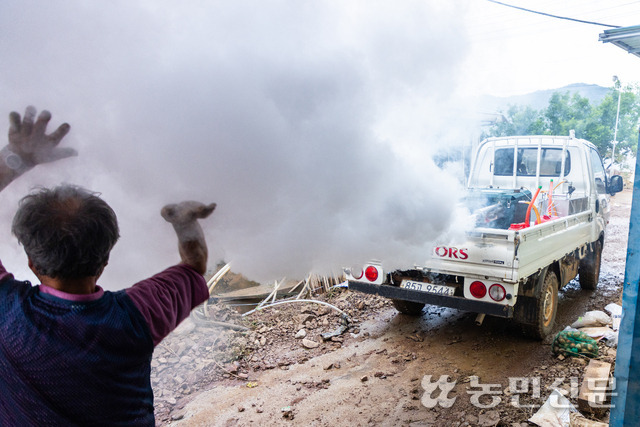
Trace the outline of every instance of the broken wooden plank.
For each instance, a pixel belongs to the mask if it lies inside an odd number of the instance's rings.
[[[593,412],[603,408],[605,404],[608,390],[611,367],[611,363],[603,362],[598,360],[592,359],[586,368],[580,389],[578,399],[578,406],[582,412]]]
[[[259,308],[265,305],[270,299],[274,302],[275,302],[275,298],[277,294],[280,285],[278,281],[275,281],[274,284],[273,289],[269,295],[262,301],[258,304],[257,308]]]
[[[305,283],[305,280],[304,279],[300,281],[299,280],[298,284],[293,287],[290,291],[291,293],[295,292],[295,291],[298,287],[304,283]]]
[[[311,294],[310,289],[311,278],[311,274],[310,274],[305,278],[305,283],[299,294],[297,295],[296,299],[298,300],[302,298],[305,298],[306,296]]]
[[[207,284],[209,291],[210,296],[212,294],[215,287],[223,276],[228,272],[230,271],[230,263],[228,263],[224,266],[217,272],[211,277]]]
[[[213,297],[220,300],[225,301],[243,300],[252,299],[262,300],[272,295],[273,291],[273,284],[262,285],[239,289],[220,294],[214,294]],[[292,284],[283,284],[278,289],[278,297],[282,297],[291,294],[291,290]]]
[[[230,263],[228,263],[217,272],[213,275],[207,283],[207,285],[209,292],[210,297],[215,287],[226,273],[230,272]],[[208,300],[205,300],[203,307],[203,313],[205,317],[209,318],[208,311]]]

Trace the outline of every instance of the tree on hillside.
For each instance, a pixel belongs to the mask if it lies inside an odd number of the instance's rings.
[[[590,113],[592,108],[588,99],[575,92],[572,96],[568,91],[563,94],[556,92],[551,97],[545,113],[547,127],[544,132],[545,134],[556,135],[568,135],[571,129],[576,130],[577,135],[581,126]]]
[[[595,107],[587,120],[584,133],[581,137],[590,141],[596,145],[603,156],[610,157],[612,153],[612,142],[614,137],[618,98],[618,91],[613,87],[599,105]],[[638,121],[640,117],[640,94],[637,87],[621,88],[620,109],[617,137],[618,143],[616,147],[616,161],[621,161],[624,154],[637,151]]]
[[[519,106],[511,105],[503,115],[506,119],[496,123],[483,133],[483,137],[496,136],[535,135],[569,135],[570,130],[575,130],[576,137],[586,139],[594,143],[603,157],[611,157],[618,101],[618,90],[614,86],[598,105],[592,106],[587,98],[577,94],[555,92],[551,97],[547,108],[539,111],[527,106]],[[620,161],[624,155],[637,150],[638,126],[640,115],[640,88],[636,85],[622,88],[617,138],[616,161]]]
[[[506,113],[501,116],[505,119],[496,122],[492,127],[490,136],[532,135],[540,134],[544,132],[546,126],[544,117],[540,111],[536,110],[529,106],[523,106],[511,105]]]

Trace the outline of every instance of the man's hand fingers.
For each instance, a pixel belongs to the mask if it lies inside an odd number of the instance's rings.
[[[38,116],[37,121],[35,122],[33,130],[34,130],[34,134],[39,135],[44,135],[46,128],[48,123],[51,118],[51,114],[48,110],[43,110]]]
[[[51,113],[46,110],[41,111],[36,120],[37,111],[35,107],[28,105],[22,118],[17,112],[10,113],[9,145],[12,152],[20,157],[25,165],[32,167],[38,164],[51,162],[73,156],[77,156],[77,151],[71,148],[57,148],[58,144],[70,130],[70,126],[66,123],[62,124],[51,135],[46,135],[47,126],[51,118]]]
[[[214,203],[200,207],[196,213],[196,216],[201,219],[208,217],[215,209],[217,205]]]
[[[31,106],[28,106],[25,111],[21,130],[23,135],[29,135],[32,133],[36,111],[35,107]]]
[[[174,218],[176,206],[175,204],[171,204],[163,207],[161,211],[161,216],[167,221],[171,223]]]
[[[9,116],[10,125],[9,132],[9,136],[15,135],[20,133],[21,125],[21,117],[19,113],[15,112],[11,112]]]
[[[202,219],[208,217],[213,212],[216,207],[215,203],[205,205],[199,202],[191,201],[185,201],[180,203],[167,205],[161,210],[161,214],[166,221],[175,224],[185,224],[196,220],[197,219]]]
[[[68,133],[70,129],[70,125],[66,123],[60,125],[56,130],[48,136],[48,139],[52,142],[57,145],[62,139]]]

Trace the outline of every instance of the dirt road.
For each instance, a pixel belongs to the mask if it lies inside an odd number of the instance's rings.
[[[548,387],[561,378],[565,379],[559,386],[571,392],[571,379],[581,379],[585,362],[574,358],[561,360],[552,354],[550,339],[542,343],[523,337],[518,326],[502,319],[486,317],[483,326],[475,326],[475,314],[437,307],[427,306],[419,318],[398,314],[384,299],[347,292],[332,297],[331,303],[348,308],[357,321],[357,328],[340,339],[323,343],[316,334],[333,329],[338,318],[321,309],[296,306],[247,318],[253,331],[245,334],[247,342],[233,365],[217,363],[209,370],[209,381],[199,376],[199,386],[191,388],[178,399],[157,397],[158,422],[181,426],[282,425],[308,425],[312,426],[405,425],[529,425],[525,422],[542,404],[549,394]],[[557,327],[558,332],[588,310],[603,310],[608,303],[620,301],[626,251],[631,192],[627,190],[612,198],[612,215],[605,244],[600,282],[596,292],[582,291],[575,280],[561,291]],[[432,383],[445,374],[453,389],[445,396],[454,400],[449,408],[439,403],[430,409],[421,403],[424,392],[422,381],[429,374]],[[306,349],[294,335],[301,328],[309,330],[308,338],[317,338],[318,348]],[[604,348],[603,359],[614,363],[615,352]],[[473,392],[482,388],[495,393],[478,398]],[[170,340],[164,345],[177,357],[182,357]],[[510,380],[521,387],[516,397],[509,387]],[[154,390],[160,390],[164,379],[155,378]],[[190,334],[192,347],[199,347]],[[438,398],[438,391],[430,397]]]

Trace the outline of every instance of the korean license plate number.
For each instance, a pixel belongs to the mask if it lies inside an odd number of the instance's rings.
[[[454,287],[421,282],[407,280],[403,280],[400,285],[401,288],[415,290],[440,295],[444,295],[453,296],[455,289]]]

